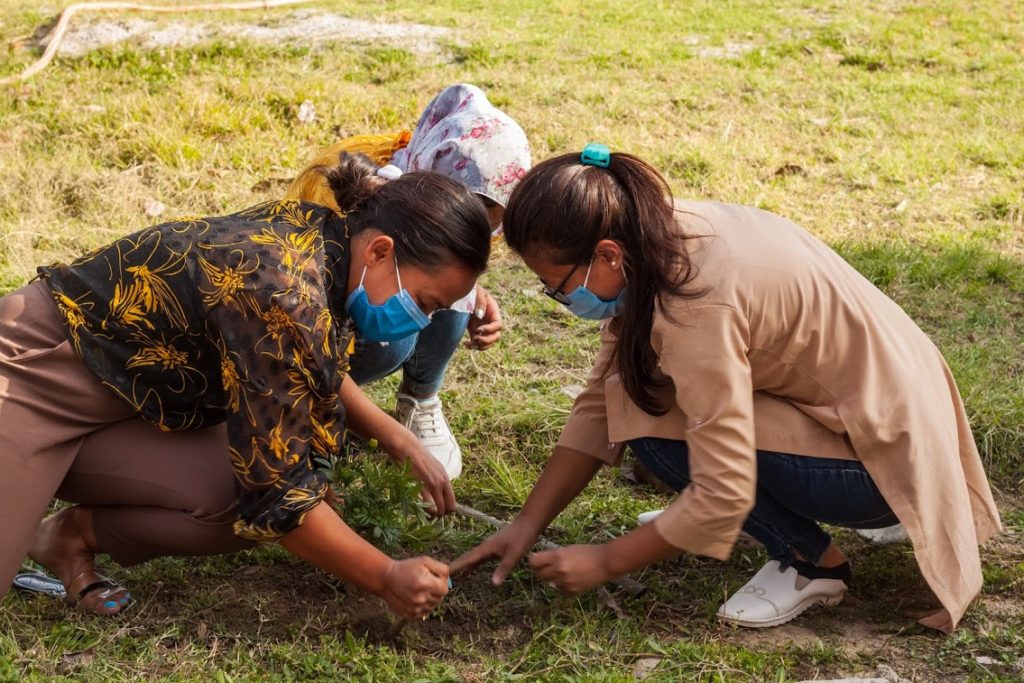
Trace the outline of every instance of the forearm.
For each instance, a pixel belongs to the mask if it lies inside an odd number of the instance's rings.
[[[631,532],[605,544],[606,571],[609,577],[618,577],[646,567],[656,562],[679,555],[682,551],[662,538],[651,522],[642,525]]]
[[[602,465],[601,461],[580,452],[556,447],[541,475],[528,497],[519,515],[517,520],[527,523],[539,533],[550,524],[587,485],[596,474]]]
[[[324,501],[306,513],[301,526],[281,538],[279,543],[294,555],[360,588],[379,596],[384,591],[384,579],[393,560],[363,539],[345,523]]]
[[[413,435],[393,418],[374,403],[350,377],[346,376],[343,382],[340,394],[340,399],[346,410],[346,427],[365,439],[375,438],[382,448],[394,456],[400,453],[408,446],[408,439],[414,439]]]

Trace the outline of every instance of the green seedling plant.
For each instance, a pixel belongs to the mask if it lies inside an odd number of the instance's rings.
[[[317,463],[326,475],[334,494],[333,507],[348,525],[386,553],[400,548],[420,547],[436,539],[440,532],[432,524],[426,504],[420,496],[421,485],[413,475],[408,462],[397,463],[378,450],[374,442],[356,445],[350,437],[338,456],[317,459]]]

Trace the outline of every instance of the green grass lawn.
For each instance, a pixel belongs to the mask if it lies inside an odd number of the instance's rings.
[[[433,619],[409,626],[397,642],[387,641],[383,603],[338,584],[274,547],[203,561],[162,560],[131,570],[112,569],[140,600],[130,615],[115,621],[71,615],[54,601],[8,597],[0,606],[0,681],[41,680],[601,680],[795,680],[872,670],[881,661],[912,680],[1018,680],[1023,674],[1024,624],[1024,443],[1024,46],[1024,13],[1018,3],[996,0],[932,2],[509,2],[320,1],[311,7],[361,19],[427,23],[454,31],[435,55],[386,44],[273,45],[224,41],[183,49],[142,50],[127,44],[57,61],[33,81],[0,91],[0,290],[21,286],[41,263],[68,258],[154,221],[142,213],[147,198],[167,204],[169,215],[226,213],[276,196],[314,150],[345,134],[410,128],[433,93],[458,80],[474,82],[524,125],[538,160],[597,140],[647,158],[665,171],[678,195],[759,205],[792,218],[826,241],[900,303],[937,342],[956,375],[1009,530],[983,551],[987,586],[959,631],[945,638],[913,623],[934,604],[905,546],[875,547],[842,533],[859,581],[842,606],[769,631],[723,629],[713,618],[725,591],[739,587],[765,560],[757,548],[741,548],[725,563],[684,556],[637,575],[649,588],[647,595],[562,597],[519,570],[504,587],[490,588],[485,571],[463,580]],[[596,325],[571,317],[538,293],[536,279],[502,247],[484,280],[503,305],[508,330],[498,349],[456,355],[443,398],[466,455],[466,475],[455,484],[460,500],[501,517],[513,516],[539,471],[571,405],[562,388],[582,382],[597,346]],[[665,498],[608,470],[557,520],[548,537],[559,543],[602,541],[630,529],[637,512],[665,505]],[[0,76],[17,72],[38,55],[14,42],[50,21],[56,8],[28,0],[7,0],[0,9],[0,33],[13,47],[0,55]],[[425,545],[440,558],[452,559],[488,533],[479,523],[449,518]],[[173,18],[177,21],[279,22],[291,9]],[[307,98],[316,106],[317,121],[301,125],[295,113]],[[396,384],[389,380],[371,390],[389,408]]]

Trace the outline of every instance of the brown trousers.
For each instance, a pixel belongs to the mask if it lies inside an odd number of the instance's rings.
[[[254,545],[233,535],[236,500],[224,424],[191,432],[165,433],[138,417],[130,405],[100,383],[76,355],[46,285],[37,281],[0,299],[0,598],[6,593],[33,542],[39,524],[53,498],[94,506],[95,533],[101,549],[124,566],[161,556],[204,555],[232,552]]]

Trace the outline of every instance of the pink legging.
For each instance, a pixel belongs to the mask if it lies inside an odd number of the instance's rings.
[[[56,498],[93,507],[94,530],[100,547],[121,565],[127,566],[160,556],[196,556],[232,552],[254,546],[253,542],[236,537],[232,530],[236,515],[236,498],[230,462],[226,429],[221,425],[191,432],[163,432],[137,417],[100,430],[85,439],[74,462],[57,491]]]
[[[236,501],[225,427],[220,425],[192,432],[165,433],[136,416],[131,406],[100,383],[81,361],[68,338],[46,285],[36,282],[0,298],[0,597],[6,592],[32,544],[40,522],[53,498],[96,506],[95,533],[102,550],[119,563],[129,565],[159,556],[220,554],[252,546],[232,533]]]

